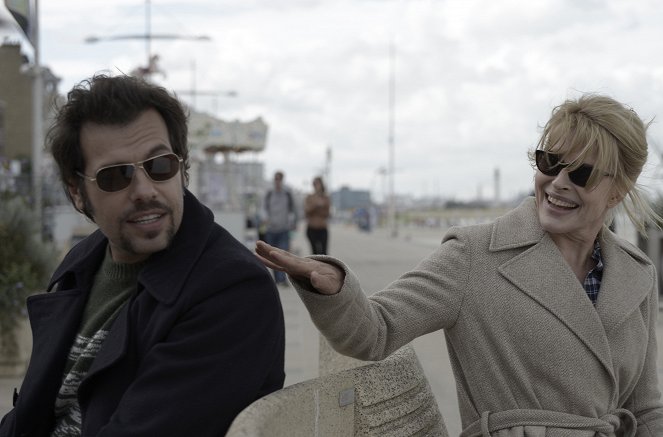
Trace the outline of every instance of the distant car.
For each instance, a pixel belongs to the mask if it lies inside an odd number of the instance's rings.
[[[359,229],[363,231],[370,232],[371,228],[370,214],[368,209],[362,207],[355,210],[354,217],[356,222]]]

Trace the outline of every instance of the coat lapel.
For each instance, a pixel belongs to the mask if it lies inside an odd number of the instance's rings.
[[[539,243],[503,264],[499,269],[502,275],[518,288],[537,302],[556,317],[588,347],[612,375],[612,363],[608,341],[601,321],[591,302],[586,295],[584,289],[570,268],[563,259],[552,240],[546,235]]]
[[[43,425],[52,416],[55,398],[60,387],[67,355],[78,326],[85,301],[85,295],[79,290],[64,290],[57,293],[40,294],[29,297],[27,304],[33,339],[32,355],[17,402],[17,407],[23,404],[24,408],[17,408],[17,429],[32,430],[38,434],[37,428]]]
[[[141,272],[139,276],[139,281],[152,296],[160,302],[169,305],[175,301],[189,279],[190,272],[203,252],[208,241],[208,237],[214,229],[214,221],[212,212],[202,204],[187,189],[184,199],[184,213],[181,225],[174,238],[170,247],[151,256],[150,261]],[[186,257],[178,256],[182,253],[187,253]]]
[[[34,429],[53,415],[53,407],[57,393],[60,388],[67,357],[73,340],[77,332],[87,297],[87,293],[97,267],[102,259],[106,244],[106,239],[99,232],[95,232],[70,251],[52,277],[47,290],[54,290],[56,283],[58,291],[34,295],[28,298],[27,305],[33,340],[32,355],[17,402],[28,406],[16,410],[28,413],[29,417],[17,416],[17,429]],[[45,418],[43,422],[35,422],[35,417]]]
[[[609,230],[604,229],[601,240],[602,254],[604,265],[604,271],[599,295],[596,308],[601,319],[605,330],[608,334],[625,320],[631,314],[636,311],[651,292],[655,284],[655,274],[653,266],[643,253],[631,246],[625,244],[619,240]],[[623,272],[629,272],[625,276]]]
[[[563,258],[552,239],[541,228],[538,222],[534,199],[530,198],[524,201],[521,207],[517,208],[510,218],[498,219],[494,226],[490,250],[496,251],[519,247],[531,246],[497,268],[501,274],[515,286],[534,300],[558,319],[586,345],[613,377],[611,353],[604,327],[597,312],[588,298],[583,287]]]

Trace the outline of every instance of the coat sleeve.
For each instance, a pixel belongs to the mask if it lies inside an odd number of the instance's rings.
[[[363,360],[380,360],[417,337],[437,330],[453,326],[460,311],[467,282],[470,265],[469,247],[463,240],[452,234],[447,234],[445,240],[438,249],[422,261],[411,271],[404,274],[381,291],[366,297],[357,277],[343,262],[328,256],[311,256],[316,259],[335,264],[345,271],[345,280],[339,293],[329,296],[319,294],[312,290],[310,285],[290,278],[300,295],[316,326],[339,353]]]
[[[282,386],[285,375],[283,371],[284,349],[284,323],[278,293],[265,270],[264,275],[218,290],[206,293],[206,298],[189,306],[173,325],[165,338],[157,343],[146,352],[137,371],[110,420],[99,432],[98,436],[219,436],[224,434],[238,413],[255,400]]]
[[[648,302],[648,339],[647,352],[643,369],[637,384],[625,407],[635,414],[638,424],[636,437],[652,437],[663,436],[663,405],[659,388],[657,360],[658,356],[656,333],[658,310],[658,288],[654,286]],[[658,279],[654,277],[654,284],[658,283]]]

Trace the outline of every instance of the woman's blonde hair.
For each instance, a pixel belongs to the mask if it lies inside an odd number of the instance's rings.
[[[646,237],[646,223],[651,223],[660,228],[663,219],[652,209],[642,186],[636,183],[647,160],[648,150],[646,132],[651,122],[646,123],[642,121],[633,109],[629,108],[609,97],[595,94],[586,94],[577,99],[570,99],[553,109],[551,117],[544,127],[536,149],[548,151],[557,145],[579,154],[568,166],[570,171],[580,166],[590,156],[596,157],[593,171],[587,185],[589,189],[597,185],[606,174],[612,177],[618,196],[622,200],[619,205],[639,232]],[[529,151],[529,160],[535,166],[534,151]],[[615,217],[612,213],[605,219],[609,223]]]

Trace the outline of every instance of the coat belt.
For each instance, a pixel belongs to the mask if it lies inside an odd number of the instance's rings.
[[[481,418],[471,424],[461,433],[460,437],[490,437],[493,432],[514,427],[527,426],[534,426],[567,429],[574,429],[580,431],[593,431],[599,437],[616,437],[616,430],[621,430],[624,437],[634,437],[637,429],[637,421],[633,413],[628,410],[620,408],[613,410],[599,418],[594,418],[559,412],[546,410],[516,409],[492,413],[487,411],[482,413]]]

